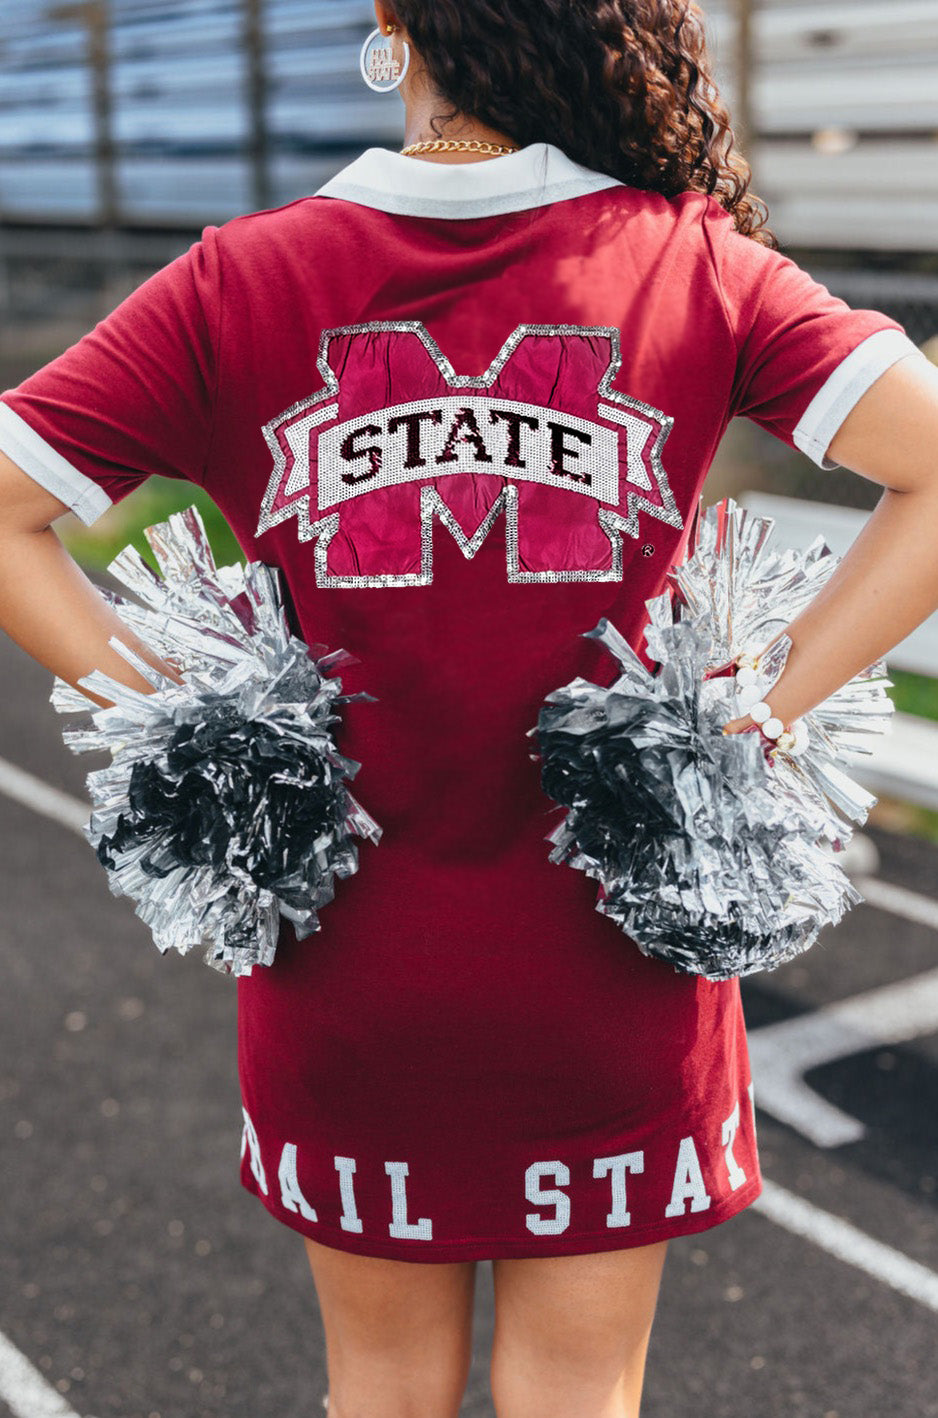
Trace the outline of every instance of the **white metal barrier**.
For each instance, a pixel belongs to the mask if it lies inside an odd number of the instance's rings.
[[[897,711],[891,731],[877,740],[870,756],[851,762],[850,775],[874,793],[898,798],[932,809],[938,809],[938,722]],[[775,519],[771,545],[805,548],[821,533],[833,553],[843,556],[871,514],[861,510],[797,499],[765,492],[746,490],[736,500],[753,513]],[[938,678],[938,613],[929,617],[886,656],[887,669],[900,669]]]

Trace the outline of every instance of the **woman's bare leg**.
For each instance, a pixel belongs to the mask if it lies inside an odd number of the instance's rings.
[[[497,1418],[638,1418],[647,1352],[668,1241],[649,1245],[589,1255],[494,1260],[495,1326],[491,1364],[491,1384]]]
[[[328,1418],[457,1418],[468,1377],[472,1348],[472,1324],[476,1262],[436,1263],[407,1262],[351,1254],[304,1237],[320,1308],[326,1342],[329,1392]]]

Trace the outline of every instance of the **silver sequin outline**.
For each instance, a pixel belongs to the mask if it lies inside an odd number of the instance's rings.
[[[508,471],[486,471],[479,462],[468,468],[441,467],[431,472],[425,467],[416,472],[406,469],[401,449],[391,450],[391,457],[384,457],[378,482],[364,481],[342,498],[331,497],[324,505],[322,498],[323,482],[319,479],[318,513],[325,515],[326,509],[339,508],[355,498],[392,486],[424,482],[429,478],[457,478],[468,471],[477,476],[510,477],[513,481],[528,482],[559,491],[571,492],[606,505],[618,506],[619,468],[615,469],[616,499],[598,495],[592,487],[578,481],[543,475],[526,467],[512,468]],[[450,404],[456,409],[463,405],[477,416],[485,410],[509,410],[516,415],[533,416],[540,422],[545,412],[558,413],[550,408],[520,400],[495,397],[472,390],[455,395],[445,394],[389,406],[381,414],[416,414]],[[616,431],[594,421],[564,412],[564,427],[574,431],[582,427],[609,437],[610,443],[616,442]],[[355,424],[361,425],[361,417],[333,425],[323,436],[330,437]],[[607,420],[623,417],[614,409],[607,409]],[[642,463],[642,470],[650,490],[651,481]],[[301,420],[291,426],[299,429],[308,420]],[[285,492],[289,495],[290,478],[286,479]],[[636,481],[633,486],[642,487],[642,483]]]
[[[296,516],[300,542],[317,539],[314,557],[316,583],[319,588],[410,587],[433,584],[433,518],[438,515],[468,560],[475,555],[502,509],[506,518],[506,571],[508,583],[605,582],[623,579],[622,535],[639,538],[638,513],[644,511],[680,531],[684,525],[661,460],[661,452],[675,420],[644,401],[610,387],[622,361],[619,327],[524,323],[515,327],[483,375],[459,375],[421,321],[370,321],[322,331],[316,363],[324,388],[298,401],[264,425],[262,431],[275,463],[263,497],[255,538],[292,516]],[[420,500],[421,572],[339,576],[328,571],[328,547],[341,526],[338,512],[310,523],[308,492],[275,513],[273,502],[286,470],[286,460],[275,432],[282,424],[321,403],[338,396],[341,384],[328,363],[328,350],[333,337],[386,332],[412,333],[419,338],[447,385],[454,388],[476,388],[481,395],[493,382],[527,335],[597,337],[610,339],[610,361],[596,388],[599,398],[646,415],[658,424],[658,432],[648,455],[663,506],[652,503],[638,489],[627,488],[627,516],[599,507],[596,520],[610,541],[612,565],[606,569],[522,571],[519,564],[518,487],[507,481],[476,531],[467,537],[435,487],[423,485]]]

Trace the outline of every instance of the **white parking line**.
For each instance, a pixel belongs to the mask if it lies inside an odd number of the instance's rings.
[[[922,924],[938,930],[938,900],[866,875],[857,875],[852,880],[870,905],[918,924]]]
[[[20,1351],[0,1332],[0,1397],[8,1406],[15,1418],[79,1418],[65,1400],[30,1363]]]
[[[897,1044],[938,1032],[938,968],[885,986],[877,987],[809,1013],[753,1029],[748,1034],[749,1059],[758,1094],[758,1106],[805,1136],[818,1147],[829,1148],[859,1141],[867,1132],[865,1124],[820,1096],[804,1081],[804,1075],[813,1068],[880,1047]]]
[[[938,1274],[875,1238],[763,1177],[763,1191],[751,1206],[769,1220],[938,1313]],[[79,1418],[10,1342],[0,1334],[0,1396],[10,1406],[15,1418]],[[0,793],[80,833],[90,816],[90,806],[0,758]],[[929,989],[927,1002],[918,993],[926,976],[911,982],[901,982],[841,1003],[848,1014],[860,1009],[865,1040],[869,1038],[869,1005],[890,1005],[891,1038],[912,1037],[900,1031],[909,1027],[907,1011],[913,1000],[926,1007],[930,1021],[933,1003]],[[910,920],[938,928],[938,901],[870,877],[856,877],[858,886],[870,904]],[[783,1024],[808,1026],[817,1020],[829,1029],[838,1005]],[[765,1096],[771,1090],[765,1069],[759,1076],[759,1106],[774,1113]],[[759,1037],[777,1026],[751,1031],[751,1043],[757,1052]],[[916,996],[904,991],[909,983],[916,985]],[[881,1026],[874,1031],[881,1041],[884,1033]]]
[[[759,1106],[809,1139],[818,1147],[829,1148],[859,1141],[868,1131],[862,1122],[818,1095],[803,1079],[809,1069],[881,1046],[900,1043],[938,1031],[938,970],[933,970],[820,1008],[810,1013],[748,1031],[750,1062],[759,1084]],[[852,878],[869,906],[938,931],[938,900],[860,873]]]
[[[845,1220],[820,1208],[763,1177],[763,1191],[752,1204],[753,1208],[787,1230],[810,1241],[831,1255],[847,1263],[932,1310],[938,1312],[938,1274],[891,1247],[874,1239]]]
[[[0,1331],[0,1397],[10,1410],[14,1418],[78,1418],[63,1396],[55,1390],[6,1336]],[[73,830],[80,831],[90,816],[90,806],[47,784],[37,777],[0,758],[0,792],[9,798]]]
[[[91,806],[47,784],[43,780],[0,757],[0,792],[9,798],[78,832],[90,820]]]

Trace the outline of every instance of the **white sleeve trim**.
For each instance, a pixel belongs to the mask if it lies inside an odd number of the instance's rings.
[[[901,358],[914,354],[922,358],[927,358],[903,330],[882,329],[866,337],[837,365],[807,406],[792,436],[795,445],[824,470],[843,466],[825,456],[835,434],[857,402],[878,377]]]
[[[85,525],[90,525],[112,505],[113,501],[102,487],[72,465],[9,406],[0,401],[0,450],[6,454],[28,475],[67,505]]]

